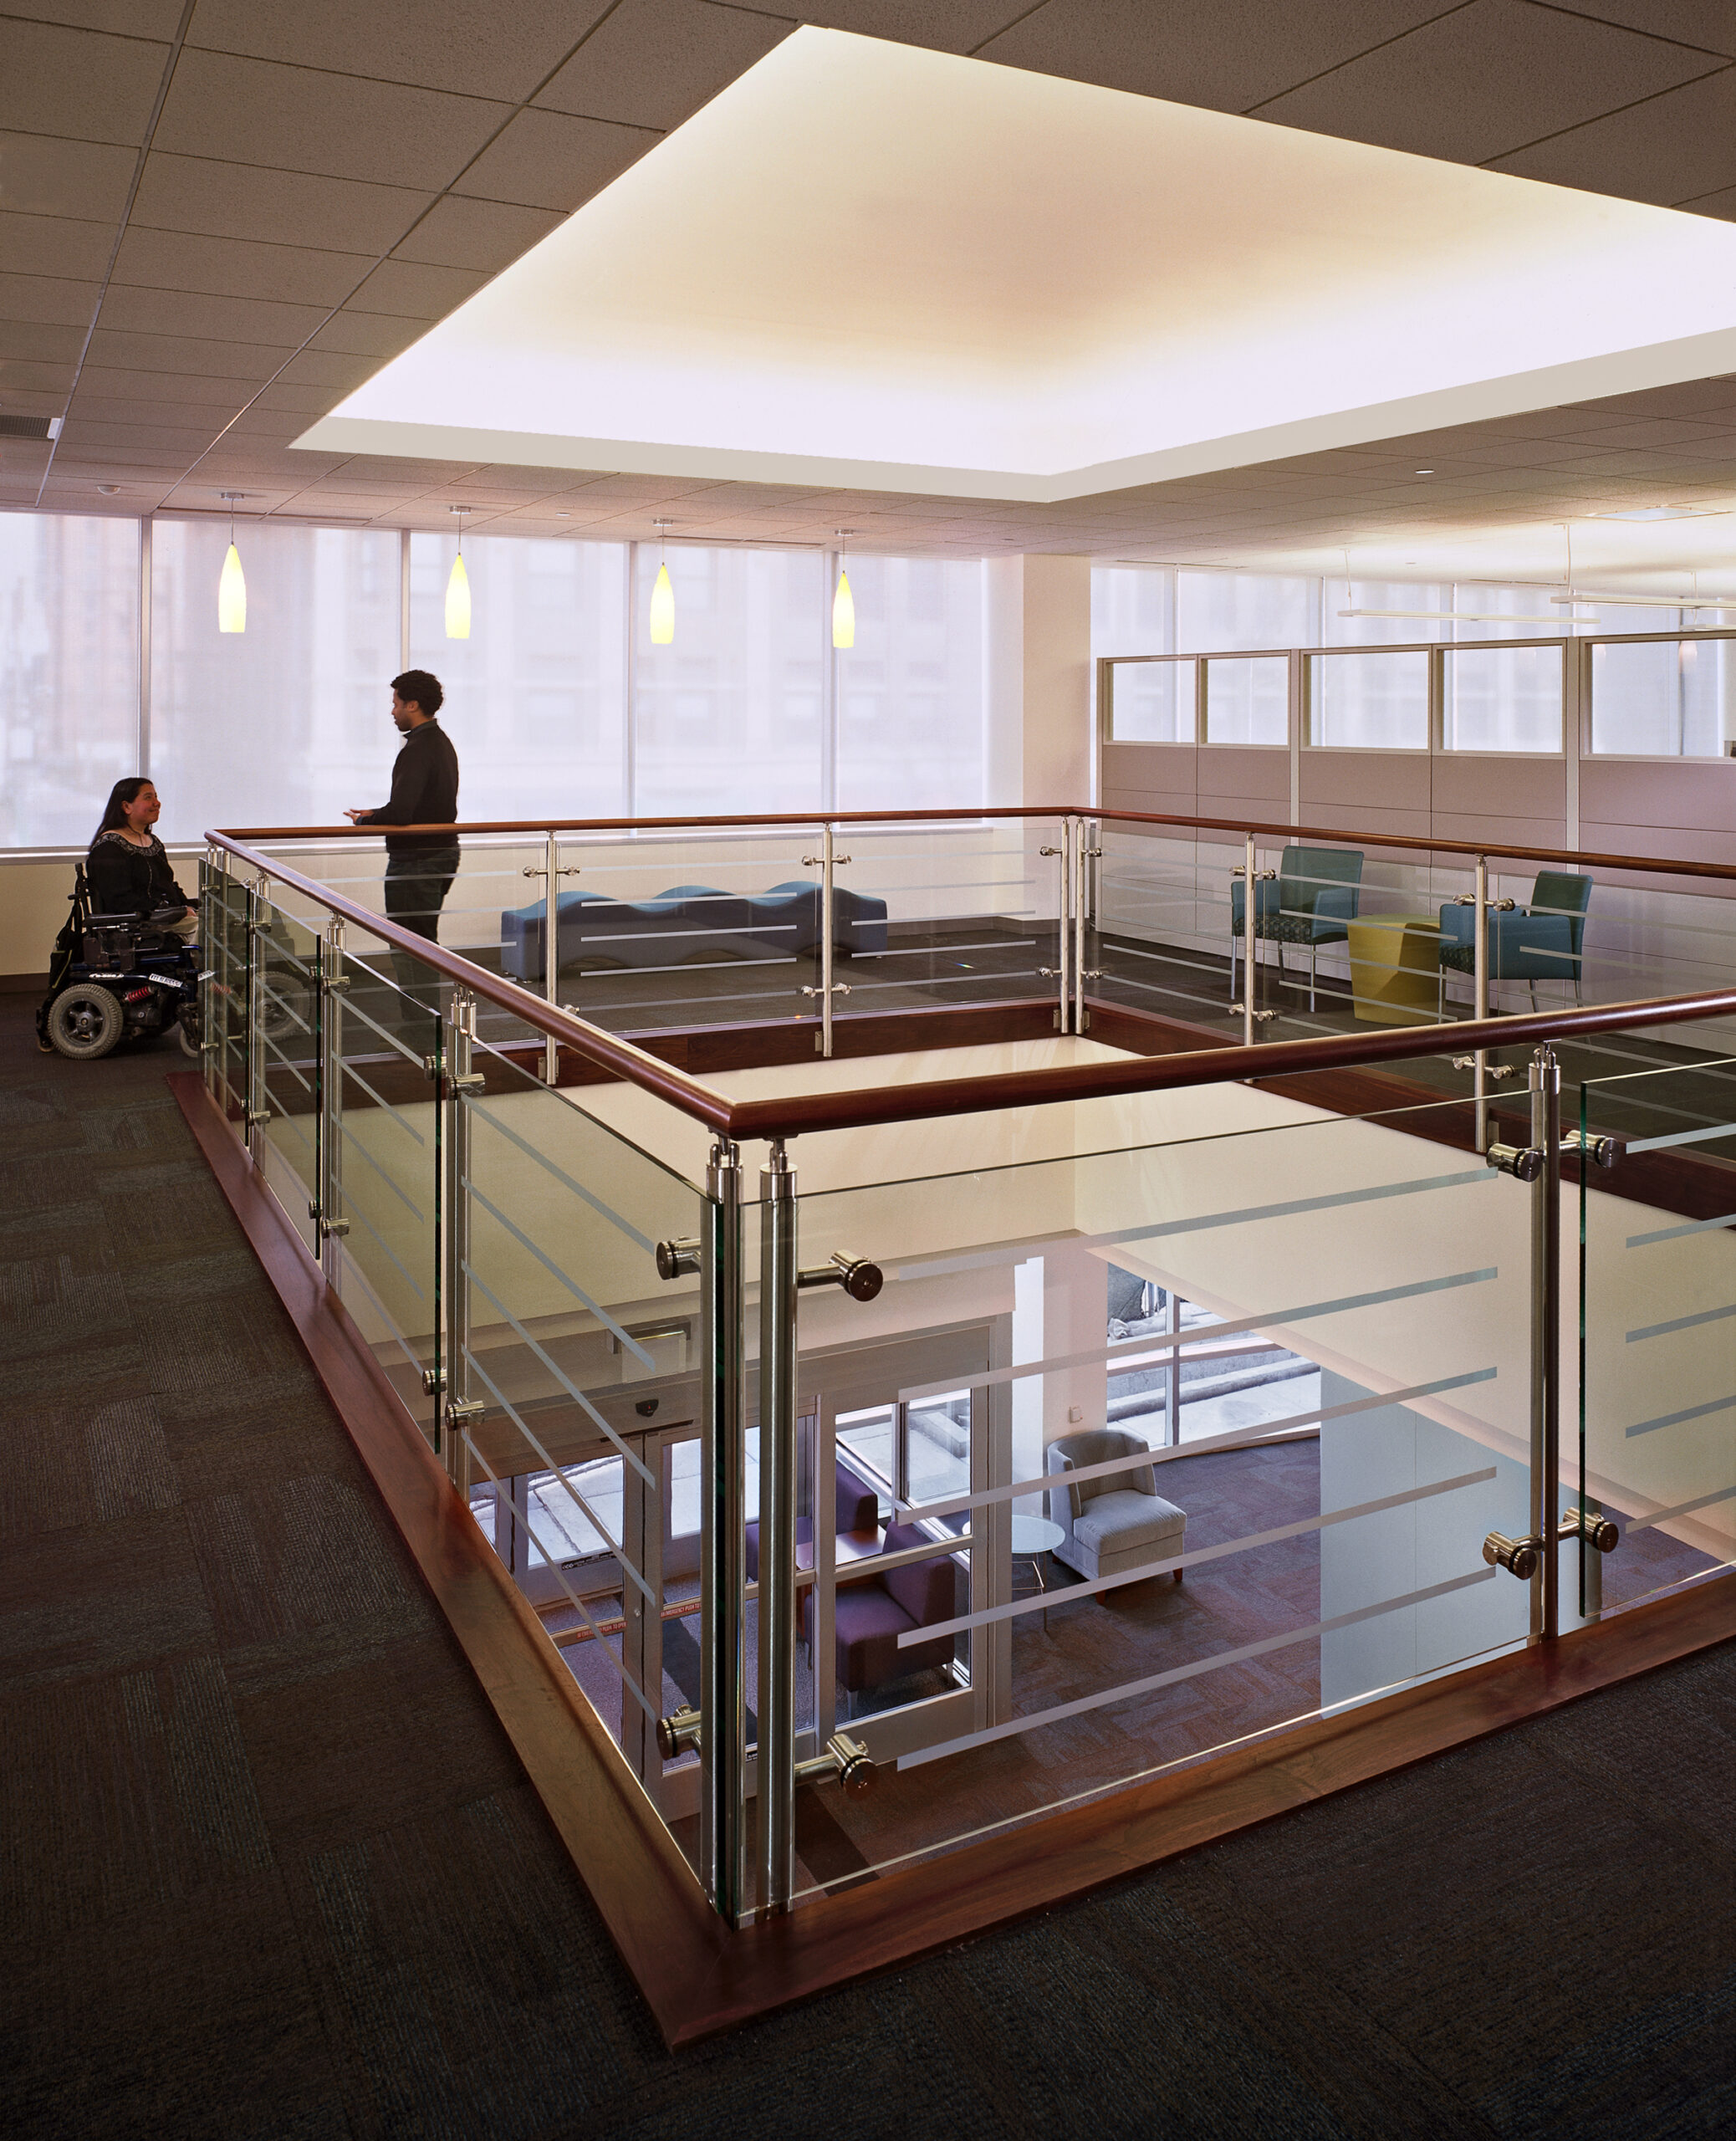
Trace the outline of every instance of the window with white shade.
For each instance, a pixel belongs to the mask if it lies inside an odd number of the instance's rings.
[[[836,807],[845,810],[973,808],[983,802],[987,739],[983,673],[983,571],[979,561],[894,559],[866,555],[848,559],[848,570],[855,606],[855,646],[836,652]]]
[[[1308,741],[1315,747],[1427,750],[1429,745],[1429,653],[1426,651],[1389,651],[1372,649],[1331,654],[1311,654],[1308,658]]]
[[[1451,751],[1490,753],[1560,753],[1563,738],[1563,656],[1559,645],[1504,648],[1451,648],[1444,654],[1443,743]]]
[[[0,782],[0,846],[84,846],[92,837],[114,782],[140,771],[138,672],[140,530],[136,520],[58,514],[0,514],[0,748],[3,748],[4,774]]]
[[[1596,754],[1708,758],[1723,756],[1736,737],[1736,641],[1652,640],[1593,646],[1591,652],[1592,750]]]
[[[460,755],[460,814],[468,819],[518,820],[547,811],[564,817],[617,816],[626,810],[625,723],[626,546],[561,539],[468,535],[462,548],[472,595],[470,635],[458,641],[446,636],[446,591],[459,545],[456,534],[413,533],[411,542],[411,665],[437,674],[447,695],[441,718]]]
[[[258,521],[237,523],[236,540],[247,582],[246,631],[218,632],[216,593],[231,534],[227,519],[215,519],[154,521],[152,539],[150,772],[164,803],[159,830],[167,841],[191,841],[212,826],[338,824],[344,810],[384,802],[398,739],[390,718],[391,680],[401,670],[398,531],[343,529]]]

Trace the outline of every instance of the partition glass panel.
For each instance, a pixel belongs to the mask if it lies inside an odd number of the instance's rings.
[[[1608,1553],[1581,1538],[1564,1547],[1565,1580],[1582,1616],[1618,1610],[1729,1566],[1736,1555],[1736,1057],[1696,1049],[1690,1030],[1679,1027],[1653,1038],[1626,1037],[1626,1053],[1657,1057],[1655,1068],[1584,1078],[1565,1097],[1584,1137],[1616,1140],[1612,1165],[1583,1167],[1578,1193],[1580,1371],[1577,1459],[1565,1444],[1563,1499],[1614,1521],[1620,1537]]]
[[[1591,653],[1592,749],[1596,754],[1669,758],[1723,756],[1736,734],[1736,641],[1723,640],[1652,641],[1594,644]]]
[[[1130,659],[1112,662],[1109,739],[1115,742],[1192,743],[1195,740],[1197,663],[1192,660]]]
[[[1284,746],[1289,742],[1289,658],[1284,655],[1244,658],[1213,658],[1207,662],[1205,740],[1210,743]]]
[[[837,853],[849,858],[836,867],[835,979],[849,993],[835,998],[835,1018],[1056,997],[1062,834],[1060,820],[1033,818],[956,825],[840,825],[835,835]]]
[[[1477,1159],[1472,1104],[1428,1097],[1432,1066],[1419,1066],[1416,1105],[1341,1117],[1244,1086],[1086,1102],[1030,1111],[1022,1165],[995,1165],[1005,1127],[992,1116],[850,1133],[850,1171],[894,1161],[885,1182],[830,1189],[846,1140],[801,1141],[800,1263],[870,1257],[891,1280],[874,1321],[835,1289],[801,1295],[802,1376],[840,1454],[887,1490],[877,1551],[821,1554],[815,1582],[820,1712],[865,1742],[881,1768],[876,1791],[860,1801],[829,1792],[818,1863],[804,1859],[809,1892],[986,1834],[1527,1639],[1532,1588],[1483,1561],[1488,1531],[1524,1536],[1529,1513],[1530,1191]],[[1227,1357],[1238,1336],[1262,1348],[1245,1363],[1249,1408],[1213,1433],[1173,1442],[1149,1420],[1106,1428],[1109,1377],[1157,1361]],[[1206,1311],[1172,1335],[1109,1335],[1111,1264]],[[900,1178],[896,1163],[960,1162],[981,1152],[982,1167]]]
[[[200,938],[207,976],[201,992],[202,1046],[207,1090],[231,1122],[243,1120],[247,1106],[249,1011],[249,895],[243,879],[226,866],[226,857],[207,861],[201,865],[202,912]]]
[[[1308,740],[1312,746],[1426,751],[1429,743],[1429,654],[1426,650],[1310,655],[1308,664]]]
[[[1443,745],[1447,750],[1489,753],[1559,753],[1562,749],[1563,650],[1558,644],[1504,648],[1448,648],[1444,656]]]

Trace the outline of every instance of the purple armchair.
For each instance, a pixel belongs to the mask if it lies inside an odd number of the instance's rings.
[[[841,1533],[874,1530],[878,1529],[878,1503],[876,1495],[841,1460],[836,1464],[835,1488],[835,1531]],[[758,1525],[757,1520],[746,1525],[745,1565],[748,1581],[758,1580]],[[812,1566],[813,1520],[803,1516],[797,1522],[798,1557]],[[804,1557],[801,1551],[804,1546],[809,1551]]]
[[[935,1560],[906,1565],[838,1587],[835,1595],[835,1669],[838,1690],[850,1697],[951,1662],[956,1639],[951,1633],[901,1648],[896,1638],[905,1632],[952,1619],[956,1610],[956,1571],[943,1549]],[[912,1524],[889,1525],[883,1551],[889,1553],[930,1543],[927,1534]],[[804,1633],[812,1643],[812,1592],[804,1601]]]

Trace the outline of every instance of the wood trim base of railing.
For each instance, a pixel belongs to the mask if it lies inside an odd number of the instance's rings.
[[[732,1933],[709,1909],[690,1869],[527,1603],[470,1518],[468,1510],[195,1072],[168,1080],[215,1176],[305,1345],[312,1362],[670,2046],[687,2044],[813,1994],[983,1933],[1205,1843],[1546,1711],[1736,1634],[1736,1574],[1713,1577],[1548,1644],[1531,1647],[1331,1717],[1314,1719],[1213,1760],[881,1876],[765,1924]]]

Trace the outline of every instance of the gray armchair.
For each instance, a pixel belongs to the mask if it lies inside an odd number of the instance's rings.
[[[1049,1490],[1046,1496],[1049,1520],[1061,1526],[1065,1537],[1053,1550],[1054,1555],[1090,1581],[1178,1556],[1183,1551],[1187,1514],[1157,1495],[1153,1469],[1149,1463]],[[1149,1444],[1128,1431],[1104,1428],[1059,1438],[1047,1448],[1046,1470],[1052,1474],[1065,1474],[1123,1456],[1149,1457]],[[1177,1583],[1182,1578],[1180,1569],[1172,1571]]]

